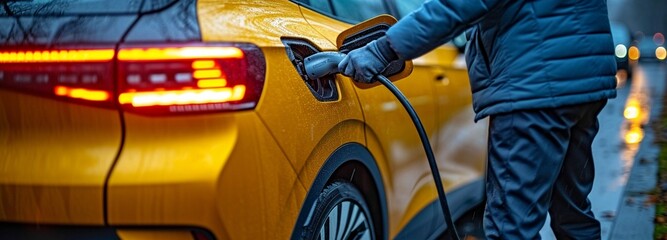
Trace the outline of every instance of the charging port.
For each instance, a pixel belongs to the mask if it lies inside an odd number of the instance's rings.
[[[337,86],[335,82],[335,76],[331,75],[316,79],[309,78],[304,67],[304,59],[309,56],[322,51],[313,44],[307,40],[294,38],[283,38],[282,41],[286,48],[288,57],[314,96],[320,101],[335,101],[339,99],[339,96]]]

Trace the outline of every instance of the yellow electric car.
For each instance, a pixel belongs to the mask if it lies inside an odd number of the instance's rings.
[[[304,57],[320,51],[335,51],[337,35],[359,22],[380,14],[404,15],[419,5],[421,0],[273,0],[45,0],[41,1],[0,1],[0,189],[0,239],[430,239],[442,234],[444,226],[427,160],[410,119],[390,92],[383,87],[361,88],[342,75],[313,81],[302,78],[300,68]],[[415,107],[431,139],[454,216],[459,217],[483,201],[487,124],[474,122],[467,74],[454,47],[443,46],[415,60],[411,76],[395,82]]]

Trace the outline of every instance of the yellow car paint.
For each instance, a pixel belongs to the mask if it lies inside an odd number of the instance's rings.
[[[249,42],[261,47],[267,61],[267,75],[261,100],[253,113],[227,113],[193,117],[156,118],[126,114],[126,137],[124,149],[109,182],[109,224],[116,225],[190,225],[205,227],[223,238],[240,239],[288,239],[306,193],[306,187],[297,178],[299,172],[311,183],[317,171],[302,168],[307,162],[321,164],[325,157],[346,142],[364,142],[363,118],[351,82],[339,82],[340,101],[323,103],[314,98],[289,61],[280,37],[305,36],[320,47],[332,49],[333,44],[312,30],[298,12],[298,6],[288,2],[271,2],[259,1],[255,4],[230,1],[222,5],[213,1],[199,1],[200,19],[204,40],[212,42]],[[283,27],[267,28],[265,32],[244,30],[246,25],[219,19],[244,19],[254,17],[233,15],[243,13],[236,8],[249,6],[281,10],[275,14],[281,14],[280,22],[273,22],[277,18],[271,13],[258,15],[255,22],[277,24],[290,29],[286,35]],[[294,7],[294,17],[282,11]],[[205,15],[207,11],[230,13]],[[216,22],[225,24],[207,25]]]
[[[105,179],[117,154],[121,141],[121,126],[117,110],[79,105],[0,89],[0,221],[23,222],[46,224],[103,224],[103,194]]]
[[[227,0],[223,2],[216,0],[199,0],[197,9],[202,36],[205,41],[247,42],[266,47],[275,47],[285,49],[280,37],[287,36],[299,36],[310,40],[324,49],[334,50],[336,45],[326,40],[316,31],[310,27],[300,13],[299,6],[286,0],[270,1],[246,0]]]
[[[273,216],[278,217],[281,210],[296,216],[298,209],[285,208],[284,204],[302,198],[305,192],[297,180],[293,170],[255,113],[251,111],[230,114],[221,114],[168,118],[157,118],[126,114],[127,135],[123,152],[109,182],[109,224],[114,225],[151,225],[194,226],[208,229],[220,238],[242,239],[249,237],[266,238],[268,233],[273,233],[276,221],[264,223],[260,220]],[[256,231],[258,225],[267,226],[267,231]],[[284,192],[301,192],[301,195],[288,195]],[[242,224],[252,220],[253,224]]]

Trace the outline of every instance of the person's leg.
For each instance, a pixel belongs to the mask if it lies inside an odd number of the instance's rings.
[[[590,104],[584,105],[578,111],[584,114],[577,124],[571,129],[571,139],[561,171],[554,185],[552,195],[552,204],[549,210],[551,217],[551,226],[554,233],[558,239],[600,239],[600,223],[595,218],[591,209],[591,204],[587,197],[592,189],[594,174],[594,165],[591,147],[594,138],[598,131],[598,125],[597,116],[607,101],[603,101]]]
[[[488,239],[540,239],[539,231],[544,224],[550,203],[552,187],[558,176],[569,142],[569,129],[576,123],[576,119],[569,116],[561,116],[552,109],[523,111],[492,116],[490,120],[488,161],[486,190],[487,198],[484,220],[484,229]]]

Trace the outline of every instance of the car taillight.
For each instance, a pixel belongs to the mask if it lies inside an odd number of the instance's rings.
[[[129,45],[121,46],[118,51],[111,49],[78,49],[47,51],[0,51],[0,86],[42,95],[50,95],[63,99],[95,105],[114,106],[116,100],[124,110],[144,114],[160,114],[206,112],[248,109],[254,108],[259,100],[263,87],[265,71],[265,62],[262,52],[256,46],[248,44],[190,44],[185,46],[152,44],[153,45]]]
[[[105,49],[73,49],[51,50],[18,50],[0,51],[0,86],[11,89],[43,96],[54,96],[64,100],[109,107],[113,107],[113,61],[115,53],[113,48]]]
[[[206,45],[177,47],[153,45],[149,46],[127,46],[121,47],[118,53],[118,72],[120,93],[118,99],[123,108],[128,111],[153,114],[199,112],[233,110],[254,108],[259,99],[263,85],[264,75],[264,60],[260,51],[256,47],[249,45]]]

